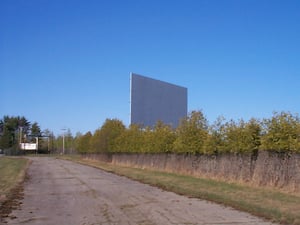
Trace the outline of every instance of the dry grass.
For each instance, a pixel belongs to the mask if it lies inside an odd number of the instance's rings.
[[[27,166],[28,162],[28,160],[23,158],[5,157],[1,157],[0,160],[0,204],[5,200],[7,195],[9,194],[11,190],[17,186],[24,178],[25,174],[25,170]]]

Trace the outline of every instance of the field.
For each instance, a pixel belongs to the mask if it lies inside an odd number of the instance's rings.
[[[266,218],[274,222],[279,222],[283,224],[294,224],[300,225],[300,195],[296,194],[285,193],[277,190],[253,187],[235,183],[229,183],[206,179],[155,171],[116,166],[100,162],[83,160],[78,157],[66,157],[69,159],[96,167],[124,176],[152,185],[157,186],[163,189],[174,192],[179,194],[211,201],[235,208],[236,209],[248,212],[254,215]]]

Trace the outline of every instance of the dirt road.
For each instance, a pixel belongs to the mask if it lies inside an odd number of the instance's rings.
[[[239,224],[248,225],[259,224],[264,225],[271,224],[248,214],[205,201],[189,198],[168,192],[97,169],[67,161],[50,158],[31,158],[32,162],[28,172],[29,178],[24,185],[24,198],[19,209],[13,211],[10,216],[15,218],[6,218],[7,224],[41,224],[45,225],[56,224],[66,225],[117,224],[159,224],[163,225],[172,224]]]

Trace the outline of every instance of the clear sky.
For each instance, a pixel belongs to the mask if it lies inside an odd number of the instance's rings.
[[[212,124],[220,114],[229,119],[271,118],[273,111],[289,111],[293,113],[300,113],[300,1],[280,0],[120,0],[0,0],[0,116],[24,116],[31,122],[38,122],[42,129],[49,129],[58,135],[62,132],[61,128],[70,128],[72,133],[94,131],[102,125],[106,118],[117,118],[123,121],[125,125],[129,125],[129,84],[130,72],[133,72],[189,88],[188,89],[188,110],[202,110]]]

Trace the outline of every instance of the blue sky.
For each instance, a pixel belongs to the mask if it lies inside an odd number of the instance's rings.
[[[118,118],[128,125],[129,121],[129,84],[130,72],[133,72],[186,87],[188,88],[188,110],[202,110],[211,123],[221,114],[227,119],[271,118],[273,111],[289,111],[293,113],[300,113],[300,12],[300,1],[256,0],[150,0],[123,0],[0,0],[0,115],[24,116],[29,120],[38,122],[42,129],[49,129],[56,134],[61,134],[61,128],[70,128],[72,133],[94,131],[102,125],[106,118]]]

